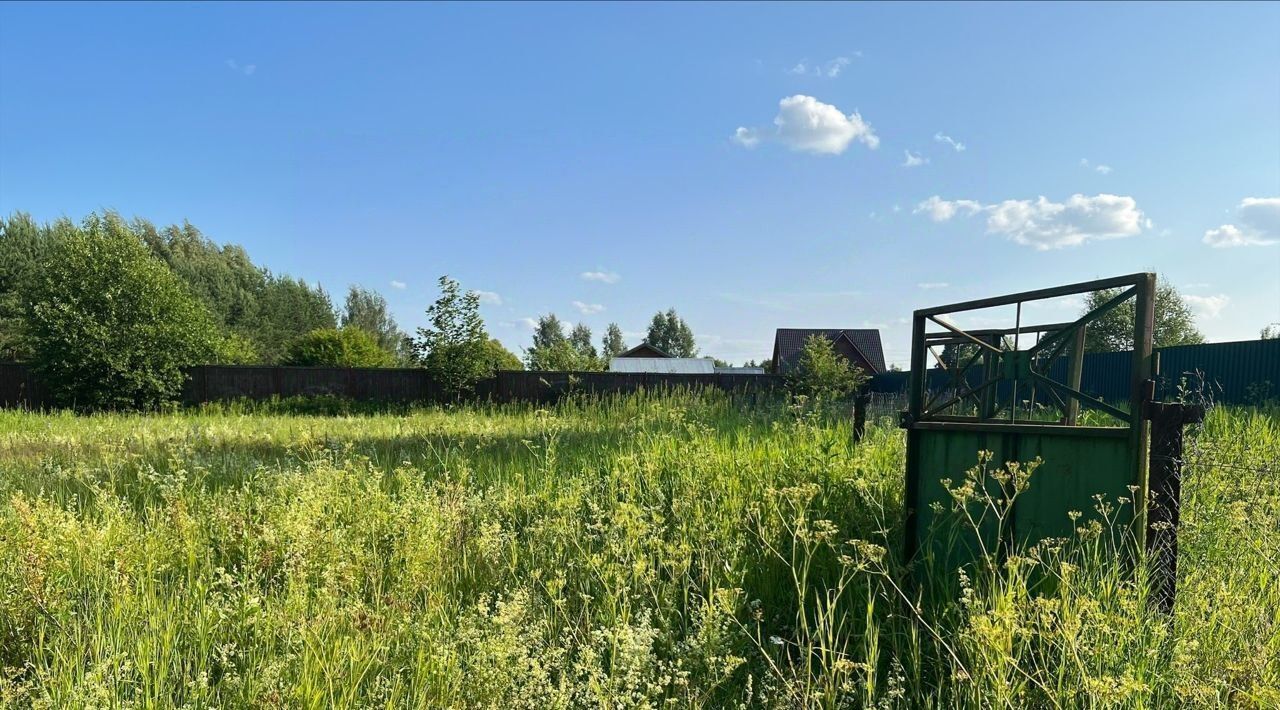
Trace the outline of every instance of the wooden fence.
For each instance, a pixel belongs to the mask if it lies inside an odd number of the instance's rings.
[[[9,363],[0,363],[0,407],[16,407],[45,408],[51,406],[49,398],[34,373],[26,365]]]
[[[677,388],[711,388],[750,394],[754,396],[780,390],[785,384],[785,378],[777,375],[739,374],[676,374],[607,372],[528,371],[500,371],[488,384],[492,400],[503,402],[526,401],[540,403],[550,403],[569,393],[606,394]],[[484,395],[486,383],[482,383],[479,394]]]
[[[410,402],[416,401],[433,402],[441,399],[442,389],[422,368],[360,368],[265,366],[197,366],[189,369],[181,400],[186,404],[234,400],[243,398],[257,400],[279,397],[333,395],[361,401]]]
[[[207,365],[190,368],[179,400],[186,405],[242,399],[259,400],[282,397],[334,395],[359,401],[439,403],[446,399],[444,390],[422,369]],[[501,371],[477,384],[475,394],[479,399],[503,402],[551,403],[570,393],[605,394],[676,388],[715,388],[758,395],[780,389],[786,379],[775,375],[722,374],[704,375],[592,372]],[[0,364],[0,407],[50,408],[54,405],[29,367],[19,364]]]
[[[445,393],[422,369],[395,369],[210,365],[191,368],[180,399],[186,404],[220,401],[329,394],[364,401],[409,402],[441,402]],[[1195,388],[1203,387],[1212,400],[1225,403],[1251,403],[1280,397],[1280,340],[1258,340],[1163,348],[1157,351],[1160,361],[1157,398],[1174,399],[1184,378]],[[602,394],[682,387],[709,387],[757,395],[778,391],[786,379],[775,375],[721,374],[693,375],[648,373],[503,371],[477,385],[476,396],[492,401],[550,403],[571,392]],[[1081,389],[1091,395],[1111,399],[1127,399],[1130,352],[1086,354]],[[53,406],[39,380],[24,364],[0,364],[0,407],[46,408]],[[903,392],[907,381],[906,372],[886,372],[871,378],[871,392],[889,394]],[[929,371],[929,386],[946,387],[948,374],[940,370]],[[1061,360],[1050,374],[1055,380],[1065,380],[1065,362]]]

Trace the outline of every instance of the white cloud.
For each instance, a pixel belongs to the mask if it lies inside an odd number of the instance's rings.
[[[530,330],[536,329],[538,322],[536,318],[530,317],[524,317],[519,319],[518,318],[518,323],[526,328]]]
[[[971,215],[983,209],[980,203],[970,200],[964,200],[946,201],[935,195],[918,204],[912,213],[926,212],[932,220],[936,222],[947,221],[961,211]]]
[[[809,75],[830,78],[835,78],[839,76],[845,67],[852,63],[848,57],[840,56],[825,62],[815,62],[811,64],[806,60],[798,62],[788,72],[795,75]],[[862,56],[859,51],[854,56]]]
[[[1219,248],[1247,246],[1269,245],[1280,242],[1280,197],[1264,198],[1247,197],[1243,199],[1237,208],[1237,216],[1240,226],[1233,224],[1224,224],[1217,228],[1206,231],[1203,240],[1206,244]]]
[[[959,152],[966,150],[965,144],[951,137],[940,132],[936,132],[934,137],[934,141],[950,145],[954,151]]]
[[[480,290],[473,290],[481,303],[495,305],[501,305],[503,301],[500,295],[496,292]]]
[[[1105,239],[1132,236],[1142,232],[1143,214],[1132,197],[1102,194],[1091,197],[1075,194],[1064,203],[1054,203],[1042,196],[1033,202],[1029,200],[1008,200],[991,207],[987,225],[989,232],[1004,234],[1018,243],[1032,246],[1041,250],[1078,245],[1092,239]]]
[[[1181,297],[1198,315],[1208,319],[1217,319],[1230,300],[1227,295],[1221,294],[1208,296],[1190,295],[1185,294]]]
[[[600,269],[595,271],[582,272],[580,276],[583,280],[611,284],[617,283],[621,278],[619,274],[615,272]]]
[[[917,167],[928,163],[930,159],[923,157],[918,153],[914,154],[908,150],[904,150],[904,154],[905,158],[902,164],[903,167]]]
[[[744,127],[740,127],[735,130],[732,140],[745,148],[752,149],[756,147],[760,142],[759,130]]]
[[[1239,228],[1232,224],[1224,224],[1217,228],[1207,230],[1203,238],[1203,242],[1217,248],[1222,248],[1255,245],[1260,243],[1251,240]],[[1261,244],[1267,244],[1264,240]]]
[[[241,73],[247,76],[252,75],[256,72],[256,65],[252,64],[241,65],[233,59],[227,59],[226,62],[227,67],[234,71]]]
[[[1090,168],[1092,166],[1095,172],[1105,175],[1111,173],[1113,169],[1111,166],[1104,164],[1100,164],[1092,165],[1090,161],[1086,158],[1080,158],[1079,165],[1084,168]]]
[[[874,150],[880,143],[870,124],[866,123],[857,111],[846,115],[833,105],[824,103],[811,96],[796,95],[780,99],[778,113],[773,122],[775,129],[771,134],[757,128],[739,127],[731,139],[747,148],[754,147],[764,140],[776,141],[795,151],[819,154],[842,154],[856,139]]]
[[[1265,238],[1280,238],[1280,197],[1264,198],[1250,198],[1243,199],[1238,209],[1240,220],[1250,227],[1262,233]]]
[[[591,304],[575,300],[571,303],[578,311],[584,315],[591,315],[599,313],[605,310],[605,306],[598,304]]]
[[[397,280],[390,280],[390,286],[395,289],[399,290],[403,290],[407,287],[407,283]]]
[[[1092,196],[1075,194],[1062,203],[1053,202],[1042,196],[1034,200],[1008,200],[985,206],[970,200],[946,201],[935,195],[919,204],[914,212],[925,212],[936,222],[948,221],[961,211],[972,215],[980,211],[987,213],[987,233],[1001,234],[1018,243],[1044,250],[1078,245],[1087,241],[1134,236],[1151,226],[1132,197],[1103,194]]]
[[[850,65],[850,60],[846,57],[837,57],[827,62],[824,68],[824,74],[829,78],[834,78],[839,76],[845,66]]]
[[[928,290],[947,288],[950,284],[946,282],[925,282],[916,284],[918,288]]]

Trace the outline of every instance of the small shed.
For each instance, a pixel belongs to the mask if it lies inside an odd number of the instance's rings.
[[[878,329],[796,329],[784,328],[776,331],[772,362],[776,373],[787,374],[795,369],[806,340],[815,335],[826,338],[832,342],[836,352],[869,374],[877,374],[886,370],[881,339]]]

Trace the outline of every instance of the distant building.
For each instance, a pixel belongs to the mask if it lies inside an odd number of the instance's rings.
[[[619,354],[614,358],[669,358],[674,359],[672,356],[658,348],[646,342],[642,343]]]
[[[641,357],[621,355],[612,359],[609,366],[609,371],[614,372],[677,374],[714,374],[715,370],[713,359],[705,358],[676,358],[667,356],[659,357]]]
[[[836,351],[854,365],[863,369],[869,374],[877,374],[886,370],[881,339],[878,329],[777,329],[772,360],[775,373],[788,374],[795,369],[806,340],[815,334],[831,341]]]
[[[676,358],[658,348],[647,343],[642,343],[612,358],[608,370],[614,372],[676,374],[766,374],[764,368],[756,367],[716,367],[712,358]]]
[[[718,366],[713,369],[716,374],[736,374],[759,375],[767,374],[764,367],[750,367],[742,366],[738,367],[730,366]]]

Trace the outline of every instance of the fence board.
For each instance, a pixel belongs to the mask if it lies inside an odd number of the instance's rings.
[[[412,402],[440,402],[444,392],[422,369],[297,367],[208,365],[190,368],[180,399],[187,404],[219,401],[330,394],[363,401]],[[550,403],[574,391],[601,395],[678,387],[706,387],[738,392],[765,393],[783,388],[786,378],[777,375],[586,372],[503,371],[477,384],[475,396],[486,401]],[[1202,377],[1214,400],[1225,403],[1250,403],[1280,396],[1280,340],[1260,340],[1161,348],[1157,396],[1165,400],[1176,398],[1180,379],[1192,372],[1194,381]],[[1131,352],[1086,354],[1081,389],[1088,394],[1114,400],[1128,398]],[[53,405],[34,373],[25,364],[0,364],[0,407],[48,407]],[[872,393],[890,395],[904,391],[909,373],[887,372],[872,376],[869,387]],[[948,374],[940,369],[930,369],[927,385],[932,389],[946,387]],[[1065,358],[1058,360],[1049,375],[1060,381],[1065,379]]]

